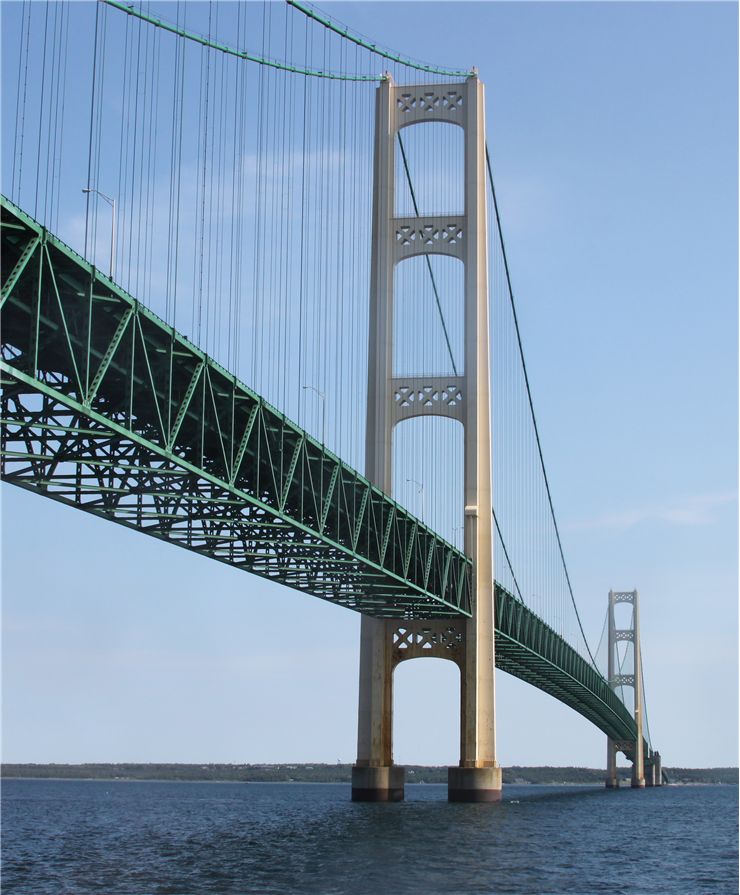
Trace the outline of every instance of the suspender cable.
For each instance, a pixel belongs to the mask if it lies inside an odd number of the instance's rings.
[[[457,368],[455,363],[443,310],[441,304],[434,274],[427,254],[425,258],[434,293],[436,305],[445,337],[446,344],[455,375],[457,375]],[[500,527],[494,509],[492,513],[496,529],[513,582],[520,600],[524,601]],[[415,213],[419,217],[419,209],[403,142],[399,132],[398,140],[403,162],[404,169]]]
[[[23,130],[20,124],[21,96],[21,85],[24,54],[23,49],[23,38],[26,27],[26,13],[28,9],[28,23],[30,31],[30,0],[24,0],[21,11],[21,33],[18,45],[19,51],[18,78],[16,88],[15,126],[13,152],[13,166],[11,182],[11,196],[17,203],[20,195],[15,191],[16,175],[16,169],[19,161],[18,142],[22,146],[22,136]],[[25,102],[26,88],[24,83],[23,96],[23,118],[25,118]],[[27,68],[28,52],[26,48],[26,72]],[[20,170],[19,172],[19,192],[20,190]],[[22,147],[20,156],[22,160]]]
[[[268,67],[293,73],[334,80],[365,81],[377,82],[383,80],[381,75],[360,75],[299,67],[263,56],[257,55],[218,43],[208,38],[185,30],[156,17],[146,14],[132,6],[113,0],[101,0],[99,1],[113,7],[145,22],[189,40],[230,55]]]
[[[646,738],[651,749],[652,749],[652,744],[650,732],[644,682],[645,678],[642,660],[642,650],[640,649],[639,659],[640,665],[640,673],[642,688],[643,718],[644,716]]]
[[[473,72],[439,67],[415,61],[392,51],[381,48],[358,35],[353,33],[347,28],[339,25],[325,14],[320,15],[309,7],[294,0],[286,0],[287,3],[308,17],[318,22],[329,30],[377,55],[410,68],[434,74],[457,78],[468,78]]]
[[[454,374],[458,376],[458,373],[453,354],[445,319],[441,305],[439,294],[429,255],[425,254],[424,256],[429,274],[435,299],[436,306],[438,311],[448,352],[450,357]],[[414,210],[417,217],[420,217],[419,209],[411,177],[407,158],[400,132],[398,134],[398,141],[403,163],[405,173],[409,188]]]
[[[503,537],[495,512],[496,511],[492,509],[493,518],[498,536],[501,543],[504,554],[518,595],[522,603],[524,602],[512,565]]]
[[[95,36],[93,58],[93,65],[91,95],[90,118],[88,157],[87,182],[86,186],[90,187],[90,179],[92,164],[93,131],[95,98],[95,92],[97,65],[97,56],[99,7],[96,7],[95,28]],[[87,193],[86,199],[85,234],[84,252],[86,257],[88,257],[88,241],[90,198],[91,194]]]
[[[45,11],[45,18],[41,78],[39,106],[39,113],[37,158],[35,192],[34,217],[38,219],[40,171],[41,169],[41,149],[46,89],[46,66],[49,8],[49,0],[47,0]],[[97,16],[96,18],[96,42],[97,40]],[[47,150],[47,164],[48,162],[48,148]]]
[[[595,661],[586,638],[578,611],[566,563],[545,466],[541,444],[523,350],[520,330],[516,311],[510,274],[501,225],[500,217],[493,180],[489,151],[486,144],[486,162],[501,250],[505,273],[506,281],[514,322],[518,348],[524,377],[528,402],[536,440],[536,445],[543,476],[548,502],[553,523],[558,547],[572,604],[574,608],[579,628],[592,663],[596,667]]]

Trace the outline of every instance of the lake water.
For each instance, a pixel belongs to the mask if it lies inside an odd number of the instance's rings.
[[[2,826],[3,894],[100,895],[217,893],[221,895],[304,893],[375,895],[505,893],[591,895],[606,893],[636,895],[721,895],[738,892],[737,786],[688,787],[670,786],[644,791],[575,787],[507,786],[500,805],[447,804],[445,786],[408,785],[406,802],[395,804],[352,804],[348,785],[171,783],[161,782],[8,780],[3,782]]]

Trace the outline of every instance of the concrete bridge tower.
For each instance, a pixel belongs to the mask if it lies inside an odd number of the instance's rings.
[[[608,680],[612,689],[625,686],[634,687],[634,714],[636,726],[636,738],[634,743],[623,743],[607,737],[607,771],[606,784],[607,788],[617,788],[619,784],[617,773],[617,752],[629,749],[634,754],[631,787],[644,787],[646,783],[646,758],[644,754],[643,723],[643,698],[638,591],[620,592],[610,591],[608,611]],[[619,665],[617,653],[618,644],[625,641],[632,643],[633,666],[630,673],[622,673]],[[632,604],[631,622],[630,627],[620,629],[616,628],[615,608],[618,603]],[[659,764],[660,758],[654,763],[652,752],[647,762],[649,770],[648,785],[659,785],[654,783],[654,765]]]
[[[496,759],[495,732],[493,542],[490,396],[489,391],[489,333],[484,88],[475,74],[462,83],[397,87],[388,75],[377,90],[374,171],[374,193],[366,460],[367,478],[390,494],[392,486],[392,435],[395,426],[411,416],[434,414],[456,419],[464,426],[464,550],[473,560],[473,617],[468,620],[434,620],[403,622],[362,617],[361,638],[358,755],[352,776],[353,800],[384,801],[403,799],[405,769],[392,763],[393,672],[400,661],[427,655],[454,660],[461,671],[460,763],[448,771],[448,798],[457,801],[497,801],[501,795],[501,770]],[[455,257],[464,263],[464,367],[460,376],[393,376],[394,269],[410,257],[433,253]],[[464,133],[464,214],[396,217],[395,153],[400,129],[429,121],[444,122],[461,127]]]

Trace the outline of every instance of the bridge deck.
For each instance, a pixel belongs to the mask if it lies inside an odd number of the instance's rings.
[[[370,615],[403,619],[470,615],[471,561],[308,435],[4,197],[0,200],[2,264],[0,300],[2,304],[2,472],[6,481],[229,564]],[[635,739],[635,721],[602,676],[526,606],[498,585],[496,591],[496,660],[499,667],[544,690],[582,714],[618,741]]]
[[[470,615],[470,559],[388,497],[7,200],[2,200],[2,272],[4,476],[11,482],[225,562],[367,614],[403,618]]]
[[[625,744],[622,750],[631,761],[636,731],[635,721],[623,703],[602,675],[539,617],[498,583],[496,589],[495,640],[496,666],[550,694],[585,717],[613,739]]]

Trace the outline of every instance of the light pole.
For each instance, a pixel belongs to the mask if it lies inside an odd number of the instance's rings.
[[[116,223],[116,203],[115,199],[94,188],[83,188],[82,191],[85,194],[95,194],[110,204],[112,209],[111,247],[110,252],[110,279],[112,280],[114,275],[115,259]]]
[[[421,495],[421,521],[425,523],[425,491],[423,483],[420,482],[412,478],[407,478],[406,481],[417,485],[419,489],[418,493],[422,494]]]
[[[326,398],[325,394],[315,387],[311,385],[302,385],[303,390],[310,390],[316,393],[322,399],[322,444],[326,445]]]

